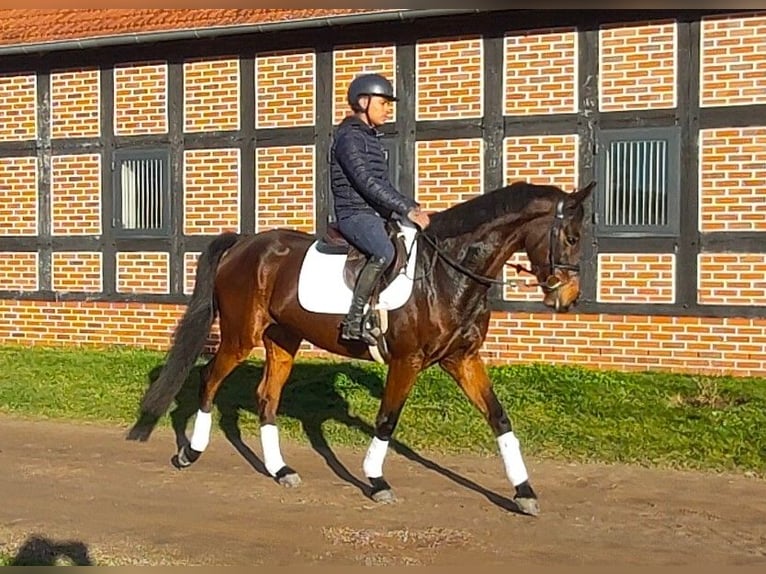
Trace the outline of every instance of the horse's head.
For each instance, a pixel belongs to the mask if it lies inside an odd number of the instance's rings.
[[[576,302],[580,295],[579,263],[581,246],[580,241],[584,215],[583,203],[595,186],[593,181],[583,188],[559,198],[551,198],[549,214],[530,222],[525,241],[525,247],[532,269],[544,293],[544,304],[558,311],[566,311]]]

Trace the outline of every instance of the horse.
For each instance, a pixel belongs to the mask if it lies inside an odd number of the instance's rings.
[[[374,426],[374,434],[362,462],[372,501],[383,503],[397,500],[383,473],[383,462],[403,408],[420,371],[437,364],[449,375],[486,420],[496,440],[507,478],[515,490],[513,501],[522,514],[537,516],[541,508],[506,410],[496,396],[480,353],[490,321],[490,288],[504,282],[498,278],[514,253],[525,250],[530,268],[516,267],[535,276],[545,308],[566,313],[580,297],[579,261],[585,202],[596,182],[568,193],[557,186],[519,181],[472,197],[433,214],[426,229],[414,228],[407,258],[411,291],[388,311],[387,325],[380,337],[388,369]],[[265,366],[255,393],[264,465],[273,479],[283,486],[299,486],[301,477],[282,457],[276,420],[281,395],[303,340],[334,355],[365,361],[377,360],[368,343],[340,339],[342,313],[309,311],[301,305],[298,288],[302,266],[319,239],[316,235],[281,227],[250,235],[224,231],[212,240],[198,258],[194,290],[176,327],[166,362],[141,399],[138,419],[125,438],[145,442],[176,396],[206,344],[215,319],[219,319],[220,338],[216,352],[200,370],[202,384],[190,442],[180,447],[173,462],[180,469],[194,464],[209,444],[213,399],[225,378],[261,343],[265,351]]]

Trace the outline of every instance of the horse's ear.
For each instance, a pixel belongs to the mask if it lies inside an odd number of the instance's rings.
[[[593,180],[584,187],[569,194],[569,204],[571,207],[575,207],[583,203],[590,195],[595,186],[597,181]]]

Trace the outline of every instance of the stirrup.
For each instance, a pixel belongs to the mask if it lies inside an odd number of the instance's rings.
[[[370,346],[378,346],[378,341],[374,334],[367,330],[365,324],[365,319],[364,318],[358,323],[354,322],[353,324],[344,320],[341,325],[341,339],[345,340],[358,341],[363,342]]]

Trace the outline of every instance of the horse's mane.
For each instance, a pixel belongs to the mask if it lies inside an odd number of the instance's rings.
[[[473,231],[486,222],[492,221],[511,213],[519,213],[532,201],[536,199],[551,199],[566,193],[556,186],[534,184],[523,181],[518,181],[506,186],[476,196],[468,200],[454,205],[442,211],[431,214],[431,220],[428,230],[439,238],[455,237]]]

